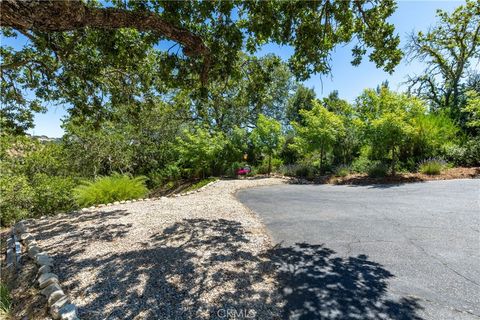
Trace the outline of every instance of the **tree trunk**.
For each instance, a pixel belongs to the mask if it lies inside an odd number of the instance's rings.
[[[270,154],[268,162],[268,176],[270,176],[271,172],[271,160],[272,156]]]
[[[395,164],[396,164],[395,157],[395,145],[393,145],[392,148],[392,161],[391,168],[392,176],[395,176],[396,175]]]
[[[322,145],[320,153],[320,173],[323,173],[323,164],[324,150],[324,146]]]

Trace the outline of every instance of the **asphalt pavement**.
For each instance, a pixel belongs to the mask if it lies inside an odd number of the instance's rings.
[[[480,179],[436,181],[395,185],[346,186],[324,185],[297,185],[289,184],[244,190],[236,194],[240,201],[260,215],[277,246],[272,252],[272,259],[278,268],[281,291],[285,298],[284,318],[289,319],[480,319]]]

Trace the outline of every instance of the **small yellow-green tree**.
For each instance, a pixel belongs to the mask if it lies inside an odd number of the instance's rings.
[[[360,117],[364,122],[365,133],[372,150],[372,156],[383,161],[390,159],[391,172],[394,176],[396,172],[395,168],[399,157],[399,151],[407,146],[415,132],[414,119],[424,115],[426,111],[423,101],[417,98],[393,92],[386,87],[383,87],[377,90],[367,89],[357,100],[357,108],[359,111]]]
[[[480,93],[472,90],[466,93],[467,98],[467,102],[466,106],[462,110],[462,112],[466,113],[467,117],[466,125],[471,128],[480,130]]]
[[[199,176],[205,179],[206,173],[211,174],[217,166],[219,161],[221,161],[220,156],[227,144],[227,140],[225,136],[222,132],[212,132],[206,128],[198,127],[193,130],[185,130],[182,135],[182,137],[177,137],[176,142],[176,150],[178,154],[178,165],[183,168],[188,175]]]
[[[256,124],[256,128],[252,131],[251,136],[251,140],[255,148],[262,153],[262,155],[267,157],[268,161],[268,174],[272,173],[271,172],[271,161],[273,156],[277,155],[280,151],[285,141],[285,140],[282,134],[281,124],[279,122],[272,118],[267,117],[260,113]]]
[[[320,156],[320,170],[323,170],[325,156],[332,148],[335,141],[344,131],[344,126],[340,116],[328,110],[317,101],[314,101],[312,110],[300,110],[300,114],[302,118],[302,125],[293,121],[292,125],[296,133],[292,147],[300,154],[304,156],[310,154],[319,152]]]

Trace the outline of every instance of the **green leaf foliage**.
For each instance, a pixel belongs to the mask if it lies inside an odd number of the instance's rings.
[[[1,122],[12,131],[22,132],[32,126],[33,112],[44,110],[49,101],[70,103],[72,115],[101,115],[107,104],[115,108],[121,104],[148,101],[155,95],[166,93],[169,89],[190,88],[198,95],[205,97],[209,90],[200,80],[200,76],[205,70],[207,64],[204,57],[186,54],[178,43],[167,43],[168,37],[157,30],[86,28],[63,32],[48,32],[2,28],[2,37],[19,38],[26,45],[16,48],[3,45],[0,52],[2,57],[2,105]],[[195,33],[209,49],[208,81],[223,81],[238,71],[236,67],[242,56],[242,50],[252,54],[260,50],[264,44],[269,43],[293,47],[293,54],[288,60],[288,67],[297,79],[304,80],[317,73],[326,74],[331,71],[330,58],[335,47],[355,41],[356,45],[352,51],[352,64],[358,65],[365,55],[377,66],[389,72],[400,62],[402,55],[399,45],[400,39],[388,19],[396,8],[394,0],[346,1],[170,1],[141,0],[120,1],[106,2],[89,1],[87,5],[101,8],[114,6],[133,12],[150,12],[180,28]]]
[[[32,185],[33,192],[31,213],[35,216],[51,215],[60,212],[68,212],[77,208],[73,194],[73,190],[78,184],[78,180],[74,178],[70,177],[49,176],[49,175],[42,173],[38,173],[33,178],[31,183]]]
[[[72,189],[77,185],[77,180],[69,170],[69,166],[63,154],[63,148],[60,144],[51,142],[43,143],[29,137],[21,136],[1,135],[0,139],[1,143],[0,173],[0,200],[1,226],[9,225],[23,218],[49,215],[74,209],[76,205],[72,196]]]
[[[7,226],[31,215],[30,211],[33,206],[33,198],[34,194],[32,188],[29,184],[27,177],[23,175],[16,175],[9,173],[7,173],[3,171],[0,177],[0,211],[1,213],[0,226]]]
[[[96,204],[104,204],[118,201],[141,198],[146,197],[148,190],[145,184],[146,178],[141,176],[135,177],[131,177],[126,175],[114,174],[111,176],[100,177],[93,181],[85,181],[73,190],[74,196],[76,201],[80,207],[84,207]]]
[[[336,139],[344,132],[344,126],[341,117],[333,112],[330,111],[319,102],[318,101],[314,101],[312,110],[301,110],[300,114],[302,118],[302,124],[296,123],[292,123],[296,134],[292,147],[300,154],[304,157],[311,156],[318,153],[320,157],[320,170],[323,170],[324,161],[327,153],[330,152]]]
[[[252,132],[250,137],[253,145],[268,161],[268,166],[267,173],[269,174],[271,171],[271,164],[272,158],[280,152],[285,140],[282,133],[282,128],[280,123],[274,119],[260,114],[257,121],[256,126]]]
[[[467,101],[466,105],[463,107],[462,111],[466,116],[467,120],[466,121],[466,126],[475,130],[476,133],[480,133],[480,92],[475,91],[471,90],[466,92]]]
[[[469,90],[468,76],[478,71],[478,60],[480,56],[480,2],[476,0],[468,0],[463,4],[450,13],[442,10],[437,11],[438,20],[436,25],[432,27],[426,32],[420,32],[411,35],[408,47],[409,55],[411,60],[418,59],[427,65],[426,69],[420,75],[409,78],[411,92],[428,100],[433,108],[448,110],[453,119],[464,125],[461,117],[462,97],[465,91]]]
[[[395,174],[397,165],[402,153],[409,152],[413,148],[417,147],[415,142],[420,141],[425,144],[424,148],[428,148],[434,145],[438,146],[439,141],[431,138],[437,132],[446,132],[454,129],[450,127],[450,122],[441,123],[438,119],[433,116],[429,116],[425,119],[426,111],[426,107],[423,101],[417,98],[393,92],[386,87],[382,87],[378,90],[365,90],[363,94],[357,99],[356,104],[359,111],[359,117],[364,121],[365,135],[371,147],[371,158],[385,162],[389,162],[391,166],[391,173]],[[440,139],[450,138],[449,134],[445,133]],[[442,124],[448,125],[450,128],[440,128]],[[442,140],[441,143],[446,143],[446,140]]]

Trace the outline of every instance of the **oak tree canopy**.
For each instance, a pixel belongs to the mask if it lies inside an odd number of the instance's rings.
[[[72,110],[82,112],[127,101],[148,99],[181,87],[196,89],[205,87],[208,82],[235,76],[242,51],[252,54],[268,43],[292,47],[293,53],[287,62],[291,72],[300,80],[305,80],[313,74],[326,74],[331,71],[330,62],[332,50],[338,45],[354,42],[351,64],[358,65],[365,55],[380,68],[392,72],[402,57],[398,36],[387,19],[396,9],[394,0],[306,1],[173,1],[145,0],[137,1],[113,0],[108,2],[88,1],[39,1],[1,0],[2,37],[23,37],[29,40],[19,49],[2,44],[2,116],[13,120],[17,114],[28,127],[29,110],[39,110],[49,101],[73,105]]]

